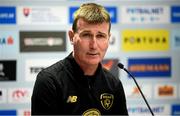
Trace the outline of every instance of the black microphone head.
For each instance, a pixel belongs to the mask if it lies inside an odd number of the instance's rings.
[[[118,63],[118,67],[122,69],[124,69],[124,65],[122,63]]]

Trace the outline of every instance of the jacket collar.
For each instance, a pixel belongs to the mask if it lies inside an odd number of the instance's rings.
[[[74,58],[72,54],[72,51],[66,58],[66,59],[68,62],[67,63],[69,64],[67,64],[73,74],[80,76],[80,77],[84,76],[84,72],[83,71],[79,65],[79,63],[78,65]],[[95,76],[99,74],[102,69],[102,66],[100,62],[98,66],[98,67],[94,75]]]

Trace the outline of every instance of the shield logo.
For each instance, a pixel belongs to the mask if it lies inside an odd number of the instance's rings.
[[[30,9],[28,8],[23,8],[23,12],[24,16],[27,16],[25,17],[29,16],[30,12]]]
[[[83,114],[82,116],[101,116],[101,114],[99,110],[94,108],[93,108],[86,110]]]
[[[107,93],[103,93],[103,95],[102,93],[100,97],[101,105],[102,105],[104,109],[108,110],[112,107],[114,99],[114,95],[112,94]]]

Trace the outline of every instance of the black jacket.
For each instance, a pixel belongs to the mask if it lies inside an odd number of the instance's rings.
[[[75,61],[71,54],[63,60],[62,60],[43,70],[38,74],[35,84],[31,100],[31,111],[32,115],[45,114],[51,115],[56,114],[56,115],[61,114],[66,114],[73,115],[71,114],[85,115],[94,114],[92,115],[99,114],[104,115],[106,114],[111,115],[113,114],[126,115],[128,114],[126,106],[126,101],[124,91],[120,80],[118,80],[110,73],[106,70],[99,64],[98,68],[94,76],[85,76],[82,70],[79,66]]]

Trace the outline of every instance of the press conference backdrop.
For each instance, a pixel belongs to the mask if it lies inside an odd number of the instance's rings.
[[[103,66],[112,72],[115,76],[121,80],[124,86],[128,107],[128,111],[130,115],[150,114],[148,109],[132,79],[124,72],[116,67],[118,62],[123,63],[128,70],[135,76],[152,109],[155,114],[166,115],[180,115],[180,0],[91,0],[19,0],[0,0],[0,114],[28,115],[32,114],[30,110],[31,105],[30,101],[33,87],[37,73],[44,68],[62,59],[72,51],[72,47],[68,39],[67,33],[71,26],[73,19],[73,13],[79,6],[81,4],[85,2],[93,2],[102,4],[107,9],[111,16],[112,28],[112,34],[108,51],[103,62]]]

